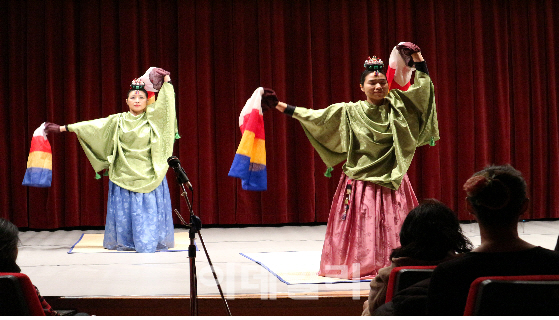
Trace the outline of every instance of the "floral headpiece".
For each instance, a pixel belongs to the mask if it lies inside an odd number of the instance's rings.
[[[148,92],[145,87],[145,83],[142,80],[138,79],[134,79],[131,84],[130,87],[130,91],[135,90],[134,94],[139,94],[140,90],[141,91],[145,93],[147,98],[148,98],[148,105],[152,103],[152,102],[149,101],[150,97],[149,93]]]
[[[370,57],[366,60],[365,61],[364,66],[366,70],[370,71],[375,72],[375,75],[378,75],[378,72],[383,70],[384,66],[384,65],[383,61],[375,56],[371,57],[373,58]]]
[[[143,82],[139,83],[135,83],[133,82],[137,79],[133,79],[135,80],[131,83],[130,88],[130,89],[135,90],[145,90],[145,84]]]

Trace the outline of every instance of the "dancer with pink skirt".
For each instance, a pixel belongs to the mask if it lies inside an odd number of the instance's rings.
[[[361,76],[360,87],[367,97],[365,101],[334,104],[324,109],[315,110],[292,106],[280,101],[275,108],[299,120],[310,142],[329,168],[344,161],[343,171],[330,211],[319,271],[320,276],[349,279],[373,278],[381,268],[390,265],[390,251],[399,246],[399,231],[407,213],[419,204],[406,174],[417,147],[428,144],[433,145],[439,136],[434,90],[426,65],[418,46],[408,42],[397,45],[394,50],[411,75],[412,66],[416,69],[414,84],[410,86],[392,81],[395,76],[392,61],[389,70],[385,73],[383,61],[374,57],[365,61],[365,69]]]

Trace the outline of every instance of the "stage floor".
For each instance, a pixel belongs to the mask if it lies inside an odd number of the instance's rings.
[[[19,249],[18,263],[24,273],[28,275],[44,296],[71,297],[163,296],[189,295],[189,261],[187,252],[135,253],[131,252],[87,253],[67,253],[83,233],[103,233],[103,230],[85,230],[59,231],[29,231],[20,233],[21,245]],[[310,295],[323,295],[329,292],[352,292],[357,296],[366,296],[369,282],[322,284],[306,284],[286,285],[262,267],[238,253],[299,251],[321,251],[326,225],[311,226],[251,227],[237,228],[216,228],[210,227],[202,229],[202,235],[226,296],[230,298],[241,294],[261,295],[263,299],[273,299],[275,295],[289,296]],[[525,241],[550,249],[555,247],[559,230],[559,221],[529,221],[519,224],[519,234]],[[198,292],[199,296],[220,294],[199,241],[196,242],[201,251],[197,251]],[[479,245],[480,241],[478,225],[474,223],[461,226],[474,245]],[[177,228],[175,232],[188,232]]]

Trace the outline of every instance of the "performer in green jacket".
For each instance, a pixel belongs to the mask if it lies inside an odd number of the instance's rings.
[[[153,252],[174,247],[174,229],[170,196],[167,181],[165,176],[168,169],[167,158],[172,155],[175,138],[178,138],[176,122],[175,103],[175,95],[168,71],[158,68],[150,68],[142,78],[146,80],[147,84],[140,80],[134,80],[127,95],[126,102],[130,110],[127,112],[115,114],[105,118],[61,126],[50,123],[45,124],[47,133],[68,131],[76,133],[80,143],[93,168],[97,173],[108,169],[109,183],[109,191],[104,241],[103,246],[110,250],[135,250],[139,252]],[[147,86],[154,91],[160,90],[156,101],[149,104],[148,93],[143,86]]]
[[[398,233],[407,213],[419,204],[406,174],[418,146],[433,144],[439,137],[434,88],[428,73],[426,64],[417,46],[410,43],[405,43],[398,48],[409,61],[413,60],[416,70],[414,84],[406,91],[396,89],[390,90],[382,61],[375,58],[365,61],[366,70],[362,72],[360,87],[367,97],[365,101],[334,104],[324,109],[314,110],[291,106],[279,101],[277,109],[299,120],[309,140],[327,166],[331,167],[344,161],[343,172],[331,207],[321,259],[319,275],[338,278],[366,278],[375,276],[379,269],[390,264],[391,250],[399,246]]]

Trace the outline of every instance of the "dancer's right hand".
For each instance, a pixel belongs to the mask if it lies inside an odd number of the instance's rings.
[[[264,94],[262,95],[261,102],[262,111],[265,112],[271,108],[275,108],[278,103],[278,99],[276,94],[274,90],[272,89],[267,88],[263,88],[264,90]]]
[[[281,112],[284,112],[287,107],[287,104],[283,102],[279,101],[278,102],[278,103],[275,108]]]
[[[54,123],[49,122],[45,122],[45,132],[46,134],[55,133],[59,133],[61,132],[60,127],[61,129],[61,126]]]

